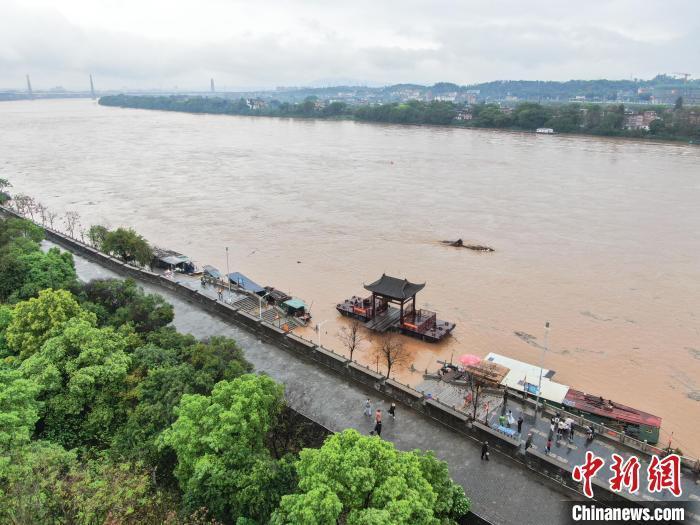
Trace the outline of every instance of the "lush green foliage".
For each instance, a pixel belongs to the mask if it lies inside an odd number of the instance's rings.
[[[274,523],[313,525],[342,523],[355,524],[437,524],[452,522],[468,511],[469,503],[461,489],[450,481],[445,464],[437,460],[430,454],[397,451],[393,444],[374,437],[361,436],[356,430],[346,430],[327,439],[321,449],[304,449],[296,466],[299,478],[297,494],[284,496]]]
[[[99,247],[100,250],[114,255],[126,262],[136,262],[143,266],[148,265],[151,261],[153,257],[153,252],[147,241],[140,235],[132,229],[120,227],[113,231],[108,231],[105,235]]]
[[[160,296],[155,294],[145,294],[133,279],[120,280],[116,279],[92,280],[83,286],[79,295],[84,301],[84,307],[95,312],[100,325],[112,326],[116,328],[128,324],[132,325],[137,333],[148,333],[159,329],[172,322],[174,315],[173,307]]]
[[[0,301],[14,302],[36,296],[40,290],[47,288],[70,288],[75,286],[76,278],[72,255],[67,252],[61,253],[58,248],[53,248],[45,253],[41,251],[39,244],[45,235],[41,228],[26,220],[12,218],[0,220]]]
[[[282,494],[279,489],[293,477],[288,463],[273,461],[266,446],[265,437],[272,430],[283,403],[283,387],[266,376],[248,374],[230,381],[222,381],[215,386],[210,396],[184,395],[178,408],[178,419],[163,435],[163,444],[174,448],[178,461],[175,474],[183,491],[185,500],[192,508],[207,506],[214,515],[227,521],[241,517],[264,519],[274,510]]]

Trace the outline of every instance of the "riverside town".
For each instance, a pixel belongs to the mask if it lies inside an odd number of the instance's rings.
[[[620,523],[700,524],[700,53],[700,3],[689,0],[642,8],[631,0],[543,3],[327,2],[173,2],[11,0],[0,12],[0,525],[556,525]]]

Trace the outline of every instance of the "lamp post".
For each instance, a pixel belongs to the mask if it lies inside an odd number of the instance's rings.
[[[316,325],[316,329],[318,333],[318,343],[317,343],[320,348],[321,345],[321,328],[324,324],[328,322],[328,320],[324,320]]]
[[[231,282],[229,276],[230,271],[229,266],[229,250],[228,246],[225,247],[226,253],[226,266],[227,270],[226,274],[226,278],[228,282],[229,299],[230,299],[231,293]]]
[[[535,413],[537,413],[539,406],[540,394],[541,392],[542,376],[545,354],[547,350],[548,346],[548,338],[550,322],[549,324],[548,320],[545,324],[544,343],[541,356],[539,376],[538,388],[536,400]]]
[[[269,292],[268,292],[262,296],[259,296],[259,318],[262,319],[262,302],[265,297],[271,293]]]

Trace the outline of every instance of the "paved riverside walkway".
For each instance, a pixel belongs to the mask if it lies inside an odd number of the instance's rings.
[[[566,506],[567,496],[543,478],[493,450],[489,462],[480,461],[480,443],[454,432],[424,416],[398,405],[395,422],[386,414],[387,402],[356,384],[346,381],[320,365],[299,358],[277,347],[260,341],[253,334],[204,311],[162,288],[144,283],[140,283],[145,290],[160,294],[175,307],[175,328],[200,338],[223,335],[234,338],[244,350],[246,358],[253,363],[257,371],[266,373],[286,385],[288,399],[292,407],[334,431],[353,428],[365,433],[371,431],[371,423],[363,414],[364,400],[369,396],[374,406],[382,407],[385,414],[382,438],[391,441],[401,450],[421,449],[434,451],[439,458],[447,461],[452,478],[462,485],[473,503],[473,511],[495,524],[553,524],[566,522],[568,511]],[[95,278],[124,277],[75,255],[76,268],[79,278],[86,281]]]
[[[572,442],[562,436],[558,441],[555,431],[549,456],[569,470],[585,462],[585,455],[588,450],[605,460],[605,465],[596,476],[599,481],[606,482],[612,475],[610,467],[613,463],[612,454],[616,453],[625,459],[635,455],[640,459],[640,487],[637,496],[646,501],[674,501],[678,500],[668,490],[652,493],[648,491],[647,478],[647,470],[650,460],[644,453],[634,451],[611,440],[598,435],[590,443],[586,438],[585,431],[577,427]],[[524,404],[518,396],[510,395],[508,399],[506,408],[512,411],[514,419],[523,416],[522,432],[520,437],[523,444],[529,432],[533,434],[533,449],[544,453],[550,432],[550,416],[546,414],[535,415],[534,407]],[[455,385],[433,379],[427,379],[419,386],[419,390],[440,392],[441,398],[446,397],[450,405],[464,398],[464,392]],[[698,475],[684,469],[681,475],[682,500],[687,500],[696,503],[700,502],[700,487]],[[502,396],[497,403],[491,403],[492,408],[488,415],[489,426],[496,428],[499,424],[499,417],[503,412]],[[517,431],[517,422],[510,427]]]

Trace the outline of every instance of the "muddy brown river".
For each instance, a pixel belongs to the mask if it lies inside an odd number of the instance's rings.
[[[301,120],[198,115],[100,107],[90,100],[0,102],[0,176],[12,180],[14,191],[30,194],[57,212],[78,211],[83,225],[132,226],[155,244],[186,253],[199,263],[226,269],[225,246],[229,247],[229,268],[300,297],[310,304],[315,323],[323,321],[322,344],[343,351],[337,332],[344,323],[334,308],[341,299],[364,292],[362,286],[385,273],[427,283],[417,303],[458,324],[451,338],[435,346],[406,338],[408,364],[395,372],[398,380],[419,384],[424,368],[435,369],[437,360],[492,351],[538,364],[545,320],[551,322],[550,347],[544,362],[558,381],[663,416],[664,439],[697,456],[700,452],[700,190],[700,148],[696,146],[584,137]],[[492,254],[442,246],[443,239],[494,247]],[[357,356],[359,361],[377,366],[368,344]],[[305,337],[318,337],[308,328]]]

